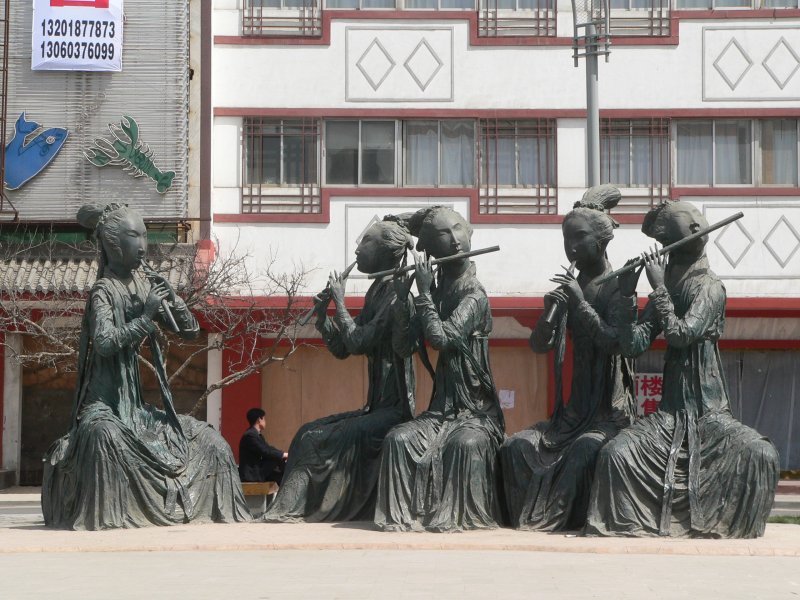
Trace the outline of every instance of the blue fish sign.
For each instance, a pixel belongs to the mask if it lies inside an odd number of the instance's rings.
[[[10,190],[18,189],[38,174],[52,161],[62,148],[69,134],[68,130],[64,128],[56,128],[44,129],[36,122],[26,120],[26,115],[24,111],[16,120],[14,136],[7,145],[5,151],[5,185]],[[30,137],[40,129],[43,129],[34,137]]]

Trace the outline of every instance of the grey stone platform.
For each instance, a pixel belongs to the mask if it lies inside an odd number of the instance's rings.
[[[129,552],[309,550],[354,550],[377,551],[400,550],[496,551],[632,555],[779,556],[800,558],[800,526],[789,524],[768,524],[765,536],[754,540],[707,540],[644,538],[583,538],[570,533],[542,533],[500,529],[447,534],[421,533],[388,533],[377,530],[372,523],[294,524],[200,524],[91,532],[78,532],[48,529],[44,527],[37,488],[13,488],[0,492],[0,555],[27,553]]]

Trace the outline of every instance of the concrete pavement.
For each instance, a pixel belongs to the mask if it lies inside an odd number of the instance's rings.
[[[800,525],[768,524],[765,537],[753,540],[697,540],[650,538],[583,538],[573,534],[530,532],[502,529],[451,534],[381,532],[370,523],[274,524],[255,523],[237,524],[198,524],[111,531],[79,532],[48,529],[44,527],[37,493],[27,488],[13,488],[0,493],[0,554],[25,553],[196,551],[321,550],[433,550],[541,552],[642,555],[769,556],[800,557]]]

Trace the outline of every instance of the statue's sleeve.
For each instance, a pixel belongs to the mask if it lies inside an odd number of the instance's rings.
[[[532,350],[537,353],[544,353],[548,352],[554,348],[555,344],[558,323],[564,309],[561,308],[557,310],[553,324],[548,327],[545,323],[546,314],[544,313],[541,315],[533,329],[529,338],[529,344]]]
[[[433,348],[438,351],[454,348],[458,346],[458,340],[466,341],[475,330],[482,311],[488,310],[488,299],[484,296],[473,293],[464,296],[448,319],[443,321],[437,311],[429,293],[424,293],[416,297],[415,302],[416,309],[426,338]]]
[[[127,323],[117,326],[114,322],[114,309],[113,304],[114,298],[107,292],[101,289],[94,289],[91,294],[91,312],[90,319],[91,335],[94,347],[101,356],[111,356],[126,348],[138,346],[146,336],[155,331],[156,326],[152,319],[145,315],[138,317]]]
[[[324,320],[316,323],[316,327],[331,354],[338,359],[346,359],[350,354],[347,350],[339,331],[334,324],[331,319],[326,316]]]
[[[655,307],[657,318],[668,344],[674,347],[686,347],[696,342],[704,337],[723,311],[725,303],[725,292],[720,284],[699,285],[699,293],[693,298],[688,310],[682,318],[678,318],[675,314],[674,306],[668,291],[663,285],[655,289],[650,295],[651,301]]]
[[[618,308],[620,300],[620,294],[615,291],[610,300],[610,309],[606,318],[600,315],[586,300],[582,300],[574,309],[576,318],[584,330],[588,332],[595,345],[608,354],[616,354],[620,352],[619,320],[619,313]]]
[[[394,300],[393,292],[384,298],[375,315],[367,322],[363,317],[363,310],[354,321],[344,306],[338,307],[334,318],[339,330],[342,342],[349,353],[354,355],[367,354],[380,345],[385,336],[391,317],[391,305]]]
[[[396,299],[392,307],[393,318],[392,321],[392,345],[395,353],[404,358],[410,356],[418,349],[419,331],[419,322],[417,318],[412,298],[410,294],[404,303]]]
[[[615,319],[618,324],[619,346],[621,355],[630,358],[634,358],[644,353],[661,331],[661,327],[658,322],[656,312],[650,301],[637,319],[638,308],[637,303],[637,295],[628,296],[620,295],[617,306],[611,310],[616,313]]]

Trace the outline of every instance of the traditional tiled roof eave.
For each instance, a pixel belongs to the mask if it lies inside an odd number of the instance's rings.
[[[54,295],[62,296],[67,295],[83,296],[90,290],[96,279],[99,265],[99,255],[95,246],[88,242],[78,246],[60,243],[48,243],[34,246],[6,244],[0,245],[0,296],[21,295],[42,300]],[[197,247],[193,244],[151,244],[147,256],[148,261],[157,272],[166,277],[176,291],[190,288],[194,272]]]

